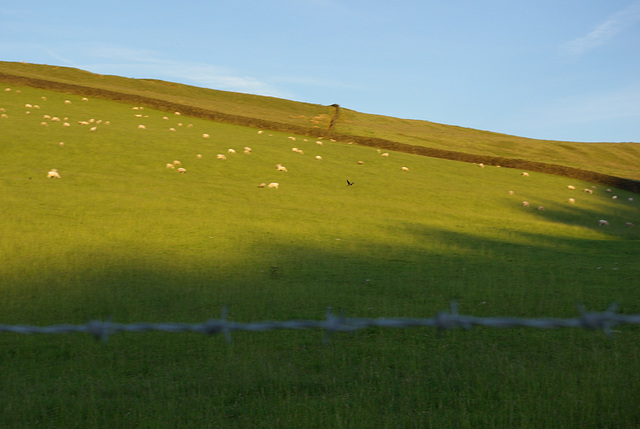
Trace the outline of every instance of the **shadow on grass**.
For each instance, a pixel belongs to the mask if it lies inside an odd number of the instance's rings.
[[[452,331],[438,337],[433,329],[371,330],[333,335],[329,346],[322,346],[322,332],[283,332],[235,333],[232,345],[197,334],[138,333],[113,335],[107,345],[77,335],[21,337],[7,334],[1,336],[0,365],[11,370],[0,371],[1,396],[8,426],[111,427],[143,426],[202,427],[320,427],[339,418],[345,427],[483,427],[487,422],[496,427],[546,427],[579,425],[634,427],[640,420],[637,405],[637,343],[627,330],[616,343],[594,332],[480,329],[470,332]],[[197,322],[219,317],[221,307],[228,304],[230,321],[322,319],[327,305],[352,317],[431,317],[457,299],[461,313],[480,316],[575,317],[575,302],[583,302],[589,309],[602,310],[613,300],[620,302],[622,313],[640,313],[638,249],[634,242],[569,239],[521,235],[510,241],[407,224],[394,227],[394,233],[407,244],[391,245],[368,240],[328,240],[305,243],[252,241],[238,246],[231,264],[220,264],[220,254],[191,255],[184,261],[157,251],[117,255],[94,252],[77,253],[75,261],[43,264],[41,271],[4,277],[1,322],[30,324],[77,323],[112,317],[115,322]]]
[[[262,319],[323,318],[326,307],[340,309],[355,317],[426,317],[446,309],[452,300],[458,301],[462,311],[480,311],[482,315],[551,316],[575,315],[575,303],[582,302],[597,309],[603,309],[614,300],[629,309],[640,310],[634,303],[640,298],[636,292],[640,271],[637,261],[640,255],[637,243],[631,240],[600,240],[565,238],[518,232],[501,239],[410,224],[394,225],[392,231],[398,244],[378,243],[365,237],[340,240],[329,238],[314,241],[280,242],[256,240],[239,244],[232,257],[200,251],[181,258],[155,251],[118,255],[87,251],[73,255],[74,260],[33,262],[40,270],[3,273],[3,313],[1,323],[29,324],[78,323],[111,317],[118,322],[194,322],[219,317],[222,306],[229,305],[231,317],[239,321],[254,321]]]
[[[538,199],[528,207],[522,207],[522,212],[552,222],[569,226],[584,227],[615,238],[630,240],[640,240],[640,234],[640,210],[637,202],[620,198],[619,202],[616,206],[602,204],[598,206],[596,210],[582,206],[581,195],[577,195],[577,203],[571,203],[567,201],[560,202],[547,199]],[[604,226],[599,225],[599,220],[606,220],[610,225]],[[543,212],[538,210],[539,206],[544,208]],[[629,222],[632,226],[628,226]]]

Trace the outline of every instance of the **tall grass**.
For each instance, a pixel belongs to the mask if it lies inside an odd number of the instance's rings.
[[[429,317],[456,300],[462,313],[482,316],[573,317],[578,302],[598,311],[617,301],[623,313],[638,314],[638,229],[623,226],[629,221],[640,224],[638,202],[624,191],[596,189],[594,195],[566,189],[569,183],[582,190],[593,185],[542,174],[521,177],[520,172],[394,153],[384,159],[372,148],[294,136],[214,123],[121,104],[25,87],[0,95],[8,117],[0,122],[3,210],[0,220],[0,323],[46,325],[112,317],[116,322],[196,322],[218,317],[223,306],[228,304],[230,320],[244,321],[322,317],[328,305],[350,317]],[[114,334],[106,345],[81,335],[0,336],[0,421],[5,428],[38,427],[417,427],[634,427],[640,425],[637,327],[617,327],[613,341],[600,333],[578,330],[479,329],[438,334],[430,329],[376,329],[334,335],[326,346],[319,331],[292,331],[234,334],[233,343],[194,334]],[[40,125],[43,113],[69,119],[72,126]],[[93,132],[77,120],[108,119]],[[182,175],[164,165],[178,159],[188,171]],[[49,168],[58,168],[63,179],[46,180]],[[26,116],[24,103],[38,103],[42,108]],[[280,182],[280,189],[260,189],[259,182]],[[289,173],[275,171],[277,162],[287,166]],[[598,227],[598,219],[608,219],[611,227]],[[304,156],[291,151],[292,145],[304,149]],[[251,155],[241,154],[244,145],[254,149]],[[216,160],[216,153],[227,153],[227,161]]]

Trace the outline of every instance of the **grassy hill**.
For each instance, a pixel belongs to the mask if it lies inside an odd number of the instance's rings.
[[[570,167],[579,171],[554,170],[555,174],[576,175],[581,169],[622,178],[640,180],[640,143],[585,143],[538,140],[430,122],[366,114],[343,108],[329,131],[335,112],[335,107],[296,102],[276,98],[205,89],[156,80],[138,79],[99,75],[73,68],[19,63],[0,62],[0,81],[15,81],[15,77],[43,80],[39,84],[46,88],[56,83],[70,85],[62,90],[112,98],[128,98],[122,101],[143,102],[145,98],[155,100],[154,106],[170,111],[187,107],[198,107],[192,112],[196,115],[215,112],[218,120],[272,128],[318,136],[330,136],[363,144],[384,145],[379,140],[432,149],[424,152],[429,155],[457,159],[462,159],[459,153],[474,155],[463,160],[475,162],[511,164],[505,160],[525,160]],[[545,167],[528,165],[532,169]],[[518,167],[527,165],[511,162]],[[394,147],[400,151],[408,148]],[[636,182],[634,189],[640,187]]]
[[[95,90],[121,92],[121,101],[18,84],[13,80],[0,90],[0,138],[2,213],[0,220],[0,324],[22,325],[78,324],[112,317],[114,322],[199,322],[218,317],[226,304],[230,321],[322,319],[328,306],[348,317],[431,317],[457,301],[461,313],[479,316],[576,317],[578,302],[591,311],[603,311],[615,300],[623,314],[639,314],[640,205],[636,193],[587,181],[534,172],[522,177],[519,170],[478,165],[393,151],[386,158],[374,147],[309,135],[223,123],[126,102],[132,96],[166,100],[164,106],[204,109],[196,100],[209,92],[171,84],[104,76],[109,85]],[[438,333],[431,329],[374,329],[334,334],[325,346],[322,331],[235,332],[230,345],[220,336],[179,333],[120,333],[105,344],[83,334],[27,336],[0,332],[0,426],[10,428],[181,427],[382,427],[532,427],[636,427],[640,425],[637,326],[614,326],[614,339],[583,329],[556,330],[479,328]],[[279,124],[295,112],[312,119],[336,109],[257,97],[255,111]],[[251,96],[220,92],[221,99],[235,116],[252,114]],[[92,74],[77,82],[70,78],[83,72],[60,68],[70,85],[91,86],[101,78]],[[165,166],[179,160],[186,174]],[[53,167],[62,178],[46,179]],[[277,190],[257,186],[277,181]],[[125,83],[140,87],[125,93]],[[163,95],[159,88],[169,88],[176,93]]]

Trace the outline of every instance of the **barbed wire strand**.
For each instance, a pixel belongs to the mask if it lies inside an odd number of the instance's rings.
[[[106,342],[111,335],[122,332],[136,333],[154,331],[174,333],[193,332],[209,335],[222,334],[227,342],[231,342],[231,333],[237,331],[247,331],[256,332],[278,330],[321,329],[325,331],[324,343],[329,341],[331,334],[338,332],[351,332],[373,327],[388,328],[435,327],[439,332],[459,328],[470,329],[475,326],[480,326],[496,328],[523,327],[543,329],[564,328],[582,328],[592,330],[602,330],[609,338],[613,336],[612,328],[617,325],[625,324],[640,325],[640,315],[625,315],[616,313],[618,306],[613,302],[605,312],[588,312],[584,306],[579,306],[580,317],[563,319],[557,318],[478,317],[458,314],[457,303],[451,302],[450,312],[441,312],[430,318],[349,318],[334,313],[329,307],[324,320],[306,320],[264,321],[245,323],[229,321],[227,306],[223,307],[220,319],[211,319],[201,323],[140,323],[124,324],[112,322],[111,318],[105,321],[95,320],[82,325],[63,324],[39,327],[26,325],[0,325],[0,333],[33,334],[50,334],[83,333],[89,334],[100,340]]]

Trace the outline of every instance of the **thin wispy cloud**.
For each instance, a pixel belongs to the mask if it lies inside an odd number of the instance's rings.
[[[38,49],[40,49],[48,55],[55,59],[59,61],[59,64],[72,67],[78,67],[78,65],[68,58],[59,54],[56,52],[44,46],[38,46]]]
[[[285,97],[290,95],[255,77],[245,75],[229,68],[210,64],[175,60],[165,58],[155,51],[146,49],[134,49],[108,45],[91,49],[92,54],[99,62],[85,64],[80,67],[90,71],[106,74],[116,74],[139,78],[150,78],[173,81],[215,89],[278,97]]]
[[[567,42],[560,47],[560,51],[565,55],[572,57],[577,57],[582,55],[593,49],[606,44],[618,34],[627,28],[637,23],[640,19],[640,1],[636,1],[624,9],[614,14],[598,25],[586,35]]]
[[[328,88],[333,88],[351,90],[358,90],[363,88],[361,86],[351,83],[342,82],[331,79],[321,79],[304,76],[280,76],[272,79],[275,82],[281,82],[288,85],[290,84],[295,85]]]

